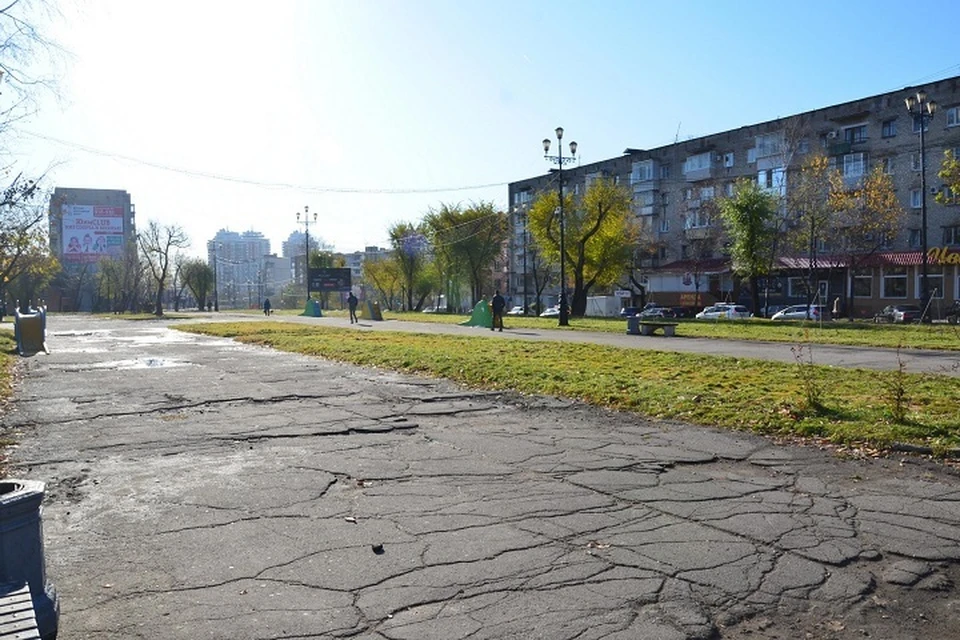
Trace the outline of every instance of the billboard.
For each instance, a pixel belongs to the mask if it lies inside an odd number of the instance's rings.
[[[94,263],[103,258],[120,258],[123,252],[124,232],[124,207],[92,205],[63,204],[61,209],[62,233],[62,262],[66,264]]]
[[[309,268],[309,276],[310,290],[318,292],[347,292],[351,290],[351,270],[348,268]]]

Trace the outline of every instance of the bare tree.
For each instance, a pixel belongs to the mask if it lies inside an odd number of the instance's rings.
[[[171,225],[161,226],[156,220],[151,220],[145,231],[138,235],[140,247],[156,288],[155,295],[155,315],[163,316],[163,296],[167,280],[170,274],[171,263],[176,257],[170,255],[172,251],[188,247],[190,243],[188,236],[179,225]]]

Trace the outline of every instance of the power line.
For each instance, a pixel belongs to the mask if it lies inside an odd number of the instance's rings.
[[[272,182],[177,167],[100,149],[28,131],[23,131],[29,136],[94,155],[133,163],[169,172],[194,177],[268,188],[297,190],[302,192],[380,195],[424,194],[467,191],[507,186],[510,182],[501,182],[473,185],[432,188],[408,188],[382,189],[343,187],[329,187],[278,182]]]

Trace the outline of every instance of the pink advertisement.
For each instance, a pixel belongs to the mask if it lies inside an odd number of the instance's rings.
[[[118,207],[91,205],[71,205],[63,204],[62,209],[62,251],[64,263],[85,263],[96,262],[104,258],[117,258],[122,257],[124,208]]]

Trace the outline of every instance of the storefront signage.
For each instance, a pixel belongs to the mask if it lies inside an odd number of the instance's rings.
[[[960,252],[956,251],[951,251],[950,247],[933,247],[928,252],[928,259],[932,262],[944,265],[960,265]]]

